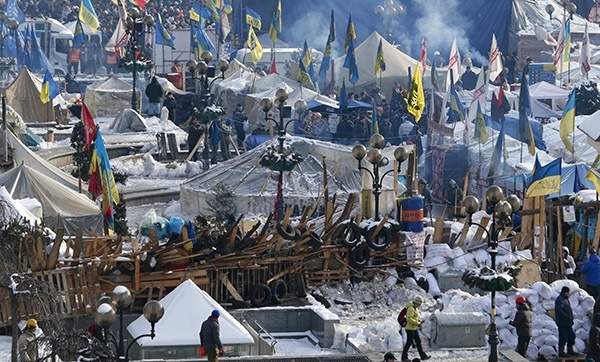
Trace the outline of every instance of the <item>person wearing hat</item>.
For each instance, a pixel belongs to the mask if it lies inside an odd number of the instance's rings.
[[[171,73],[181,73],[181,67],[179,65],[179,61],[177,60],[175,60],[171,68]]]
[[[423,217],[429,217],[432,209],[432,205],[433,199],[431,193],[431,191],[427,188],[427,184],[426,180],[422,179],[419,179],[418,184],[418,190],[419,194],[423,197],[424,200]]]
[[[391,362],[396,361],[395,355],[393,353],[389,352],[387,352],[384,356],[384,362]]]
[[[569,301],[570,293],[570,288],[566,286],[563,286],[559,295],[555,301],[555,322],[558,328],[559,335],[558,344],[558,352],[560,357],[578,356],[578,354],[574,352],[573,347],[575,343],[575,334],[573,330],[574,319],[573,318],[573,312]],[[567,353],[564,352],[565,345],[567,345]]]
[[[444,199],[447,205],[446,207],[447,213],[447,218],[454,218],[460,215],[463,191],[460,187],[458,187],[457,183],[453,178],[449,182],[449,186],[446,190],[444,194]]]
[[[589,256],[588,260],[581,268],[581,274],[586,274],[586,285],[585,290],[595,299],[600,296],[600,258],[593,247],[590,247],[589,252]]]
[[[18,351],[20,358],[20,362],[33,362],[38,360],[38,345],[36,331],[38,324],[36,319],[31,318],[26,321],[26,325],[24,331],[20,336],[18,340]]]
[[[515,301],[517,309],[517,311],[513,320],[509,322],[510,325],[516,328],[517,332],[518,340],[516,351],[526,359],[526,353],[532,334],[532,315],[526,299],[524,296],[518,296]]]
[[[562,249],[562,253],[563,257],[565,274],[566,278],[570,279],[574,279],[574,275],[576,267],[576,264],[573,257],[570,254],[569,248],[567,246],[563,246]]]
[[[219,356],[224,356],[224,349],[220,337],[220,328],[218,320],[220,316],[220,310],[214,309],[208,319],[202,323],[201,329],[199,334],[200,336],[201,346],[205,349],[207,356],[209,362],[217,362]]]
[[[421,359],[426,360],[430,358],[423,350],[420,337],[418,331],[418,327],[424,322],[420,320],[419,309],[425,299],[418,295],[411,301],[407,302],[406,307],[407,308],[406,315],[407,323],[405,327],[406,335],[406,341],[402,353],[401,361],[409,361],[408,356],[408,352],[413,343],[415,344]]]

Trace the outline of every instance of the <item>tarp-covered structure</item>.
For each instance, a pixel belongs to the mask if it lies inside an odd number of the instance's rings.
[[[13,199],[34,198],[40,201],[42,205],[43,219],[46,226],[54,230],[63,228],[66,235],[74,235],[78,229],[91,230],[101,235],[103,231],[103,216],[99,207],[85,195],[74,191],[45,175],[26,165],[22,164],[0,175],[0,185],[6,187]]]
[[[105,80],[96,82],[88,86],[86,90],[85,102],[93,117],[116,117],[124,108],[131,108],[132,92],[133,86],[113,75]],[[137,96],[138,101],[142,99],[142,93],[140,88],[136,88]]]
[[[200,326],[210,315],[212,311],[216,309],[220,312],[219,320],[221,341],[228,352],[240,355],[251,355],[255,342],[250,332],[207,293],[201,289],[192,281],[188,279],[182,283],[160,301],[164,308],[164,315],[156,325],[157,332],[155,338],[144,337],[137,340],[136,346],[141,359],[165,358],[165,348],[177,350],[176,359],[187,358],[197,358],[197,350],[200,344],[199,335]],[[152,328],[144,316],[140,316],[126,327],[131,336],[139,336],[147,333]]]
[[[135,111],[131,109],[127,108],[122,110],[108,127],[116,133],[133,132],[143,132],[147,131],[148,127],[146,124],[145,120],[140,114]]]
[[[23,119],[26,123],[40,123],[55,122],[56,118],[54,112],[53,106],[58,100],[44,104],[41,100],[40,96],[42,81],[24,66],[17,77],[6,90],[6,94],[7,104],[11,106],[16,112],[20,114]]]

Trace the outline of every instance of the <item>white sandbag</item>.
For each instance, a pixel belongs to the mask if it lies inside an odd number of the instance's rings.
[[[497,315],[498,315],[502,318],[511,318],[516,312],[516,308],[512,307],[510,304],[506,303],[497,308]]]
[[[535,360],[537,359],[539,355],[539,351],[538,347],[534,344],[533,343],[529,343],[528,350],[527,348],[526,355],[529,360]]]
[[[371,331],[368,336],[367,338],[367,342],[375,351],[379,351],[382,352],[386,350],[385,339],[385,335],[381,334],[376,334],[375,331]]]
[[[511,331],[505,328],[499,330],[498,334],[503,346],[507,346],[513,349],[516,347],[517,343],[517,337],[511,333]]]
[[[531,287],[532,289],[536,291],[541,298],[546,299],[555,299],[557,295],[556,294],[553,290],[547,283],[541,281],[534,283]]]
[[[348,332],[349,328],[348,326],[345,326],[339,323],[335,323],[334,326],[334,336],[333,343],[331,347],[331,348],[338,349],[345,348],[346,344],[346,336]]]
[[[437,244],[427,245],[425,246],[426,252],[426,258],[429,257],[442,257],[450,259],[454,257],[453,252],[448,244],[443,243],[441,244]]]
[[[499,256],[504,255],[512,254],[511,241],[500,241],[502,242],[498,242],[498,248],[497,246]]]
[[[549,335],[545,336],[544,344],[547,345],[553,346],[558,345],[558,337],[559,336],[551,334],[553,335]]]
[[[532,337],[532,341],[538,346],[540,347],[544,345],[545,343],[546,335],[540,335],[536,337]]]
[[[504,294],[500,293],[496,293],[496,305],[502,305],[507,303],[507,296]]]
[[[505,255],[500,255],[497,257],[497,261],[498,265],[506,264],[507,265],[511,265],[515,264],[518,260],[518,259],[514,254],[510,253]]]
[[[509,327],[509,321],[511,320],[504,318],[498,318],[497,316],[496,321],[497,328],[501,328],[504,329]]]
[[[553,356],[557,355],[556,349],[555,348],[557,347],[546,345],[541,345],[543,346],[538,346],[538,352],[540,355],[549,356]]]
[[[385,269],[385,275],[383,279],[383,280],[387,285],[392,286],[397,284],[398,278],[398,273],[396,269],[397,268],[391,268],[391,267]]]
[[[391,333],[389,336],[388,341],[388,346],[387,350],[390,351],[401,351],[403,348],[403,339],[401,334],[397,331],[395,333]]]
[[[530,305],[534,305],[539,303],[539,297],[538,292],[532,289],[525,289],[520,292],[521,296],[522,295],[526,298]]]
[[[515,251],[514,253],[517,258],[521,260],[532,260],[532,254],[530,249],[525,250]]]
[[[569,301],[571,305],[572,310],[574,311],[578,308],[579,304],[579,299],[577,295],[571,295],[571,297],[569,297]]]
[[[569,287],[571,295],[574,295],[580,291],[580,288],[577,282],[573,280],[565,279],[560,279],[551,283],[550,286],[557,292],[555,293],[560,293],[561,289],[565,286]]]
[[[442,295],[439,285],[435,277],[432,273],[427,273],[426,278],[429,285],[429,289],[428,291],[433,297],[437,297]]]
[[[579,353],[583,353],[584,352],[586,348],[585,341],[579,338],[576,338],[574,346],[574,350]],[[586,338],[587,340],[587,337]]]
[[[466,253],[465,253],[463,249],[459,247],[453,248],[453,252],[454,256],[452,262],[453,266],[458,269],[467,269],[468,267],[467,261],[464,257]]]
[[[474,256],[475,262],[480,265],[488,264],[488,259],[490,259],[489,253],[484,249],[480,249],[478,250],[477,250],[472,253]]]
[[[574,327],[575,334],[577,338],[584,340],[588,339],[589,335],[589,330],[587,330],[583,328],[577,328],[577,329]]]
[[[587,310],[592,310],[594,306],[594,298],[591,296],[587,295],[582,297],[584,298],[581,300],[579,305],[584,309]]]

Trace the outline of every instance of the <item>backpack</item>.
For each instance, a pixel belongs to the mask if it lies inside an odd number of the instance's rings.
[[[407,324],[406,314],[407,312],[407,308],[403,308],[400,312],[397,318],[397,320],[401,327],[405,327]]]

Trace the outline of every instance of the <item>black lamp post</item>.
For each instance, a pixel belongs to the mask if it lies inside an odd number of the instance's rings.
[[[135,338],[125,349],[124,336],[124,331],[123,314],[125,310],[129,308],[133,301],[131,293],[127,287],[119,285],[115,287],[110,298],[98,306],[97,313],[95,319],[96,322],[104,331],[112,326],[116,320],[117,312],[119,317],[119,337],[118,344],[113,341],[117,348],[118,362],[129,362],[128,354],[130,349],[135,342],[141,338],[146,337],[155,338],[155,324],[161,319],[164,314],[164,309],[162,305],[159,301],[153,300],[146,303],[143,308],[143,315],[151,324],[151,330],[149,334],[143,334]]]
[[[498,185],[493,185],[488,188],[486,195],[487,202],[489,202],[493,209],[491,231],[482,225],[471,221],[471,217],[479,208],[479,200],[474,196],[468,196],[464,199],[462,204],[469,217],[469,225],[474,225],[484,230],[487,235],[488,241],[488,249],[491,259],[491,269],[496,271],[496,257],[498,253],[498,238],[500,233],[504,230],[505,224],[505,220],[510,218],[513,212],[519,210],[521,203],[520,199],[515,195],[508,196],[505,201],[502,189]],[[491,290],[491,313],[488,340],[490,348],[489,362],[498,362],[498,354],[499,336],[495,318],[496,316],[496,301],[495,303],[496,290]]]
[[[133,67],[132,73],[133,77],[133,91],[132,95],[131,108],[137,111],[139,110],[136,90],[137,72],[137,52],[139,37],[144,34],[151,33],[155,23],[154,18],[150,15],[145,15],[142,19],[142,15],[137,8],[134,7],[130,9],[129,14],[126,20],[127,27],[126,31],[129,36],[129,41]]]
[[[394,0],[385,0],[382,5],[378,5],[374,8],[374,12],[378,17],[382,18],[382,23],[385,27],[386,37],[389,42],[392,42],[392,31],[391,27],[394,18],[403,14],[404,10],[403,6],[399,4],[396,4]]]
[[[199,61],[192,59],[186,63],[186,67],[191,74],[195,82],[195,93],[200,94],[202,98],[206,98],[210,93],[213,83],[217,80],[225,78],[225,71],[227,71],[229,64],[225,59],[219,59],[216,63],[216,67],[207,65],[212,61],[213,57],[212,53],[209,51],[203,51],[200,57],[202,59]],[[220,71],[220,75],[215,76],[215,72],[216,68]],[[207,81],[210,76],[214,77],[210,83]]]
[[[373,182],[373,192],[375,204],[375,220],[379,221],[379,197],[381,193],[383,178],[395,170],[393,169],[389,170],[380,177],[379,172],[380,167],[386,167],[389,163],[389,159],[383,156],[381,151],[385,145],[385,140],[383,136],[377,133],[370,138],[370,145],[371,149],[367,151],[366,147],[361,144],[355,146],[352,150],[352,156],[358,160],[358,170],[364,170],[369,174]],[[394,151],[394,158],[398,161],[397,171],[400,172],[400,164],[407,159],[409,155],[409,151],[404,146],[399,146]],[[367,168],[362,166],[362,160],[365,156],[372,165],[373,172]]]
[[[271,121],[278,126],[279,153],[283,153],[287,127],[292,120],[291,120],[284,124],[284,107],[289,95],[286,90],[281,88],[276,91],[274,104],[270,99],[266,98],[261,100],[260,105],[261,109],[265,112],[265,121]],[[279,171],[278,184],[276,203],[276,220],[281,221],[284,213],[283,208],[283,176],[285,165],[283,165]],[[303,113],[306,109],[306,102],[302,100],[297,100],[294,106],[297,112]],[[269,116],[268,112],[272,109],[273,105],[279,110],[279,122]],[[285,157],[283,161],[285,164]]]

